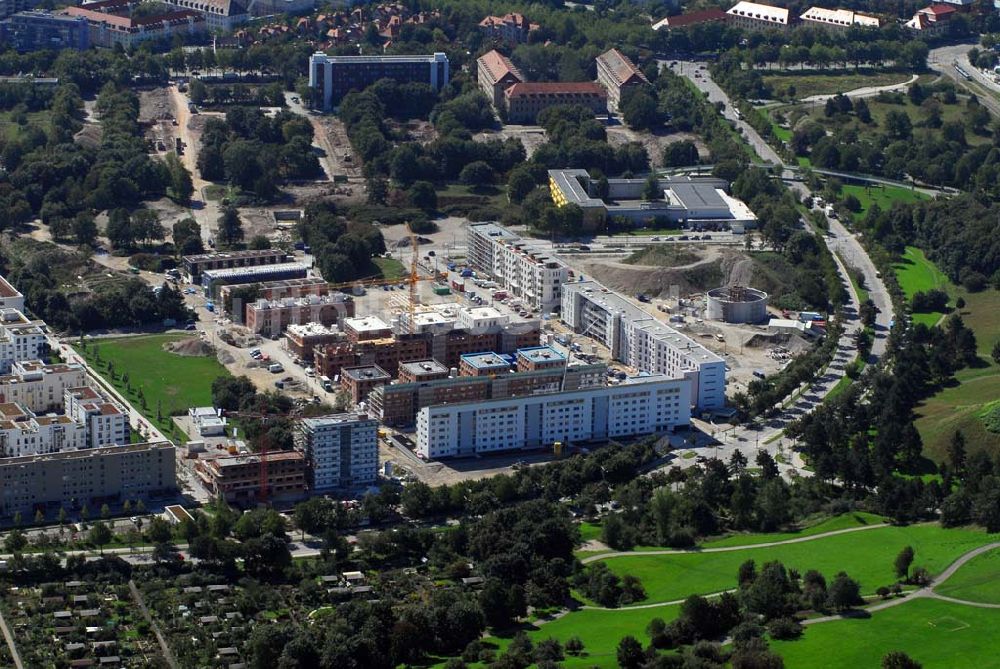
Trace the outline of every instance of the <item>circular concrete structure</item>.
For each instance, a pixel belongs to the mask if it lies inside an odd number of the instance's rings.
[[[764,321],[767,317],[768,296],[766,292],[747,287],[732,286],[717,288],[709,291],[707,295],[706,314],[707,319],[733,323],[756,323]]]

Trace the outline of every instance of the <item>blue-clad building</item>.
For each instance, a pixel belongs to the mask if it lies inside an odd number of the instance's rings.
[[[9,45],[20,52],[26,52],[40,50],[59,50],[68,48],[82,50],[87,49],[90,45],[88,24],[85,18],[53,13],[41,10],[30,10],[16,13],[0,22],[0,38],[4,45]]]

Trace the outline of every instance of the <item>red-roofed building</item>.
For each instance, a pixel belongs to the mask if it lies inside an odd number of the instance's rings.
[[[87,20],[90,30],[90,43],[95,46],[112,47],[119,44],[127,48],[144,41],[168,38],[176,34],[194,34],[208,31],[205,17],[202,13],[190,10],[182,10],[136,19],[82,7],[70,6],[62,12],[71,16],[80,16]]]
[[[514,44],[527,42],[531,32],[540,28],[538,24],[531,23],[522,15],[518,13],[510,13],[503,16],[489,16],[483,19],[479,25],[481,30],[486,38],[498,40]]]
[[[597,69],[597,80],[607,91],[609,107],[617,111],[625,89],[648,85],[649,81],[639,68],[626,56],[616,49],[612,49],[597,57],[596,61]]]
[[[516,83],[504,91],[504,105],[507,123],[531,123],[542,110],[558,105],[578,105],[588,108],[596,115],[603,115],[607,113],[608,94],[602,86],[593,82],[541,82],[537,83]]]
[[[492,101],[496,108],[500,108],[504,100],[503,94],[506,89],[514,84],[524,82],[525,78],[512,62],[506,56],[493,49],[477,59],[477,66],[478,82],[482,90]]]
[[[958,11],[955,6],[944,4],[933,4],[916,12],[911,20],[904,25],[911,30],[927,34],[941,33],[948,30],[950,21]]]
[[[667,17],[652,25],[653,30],[683,28],[695,25],[710,23],[725,23],[727,19],[727,15],[725,11],[716,8]]]

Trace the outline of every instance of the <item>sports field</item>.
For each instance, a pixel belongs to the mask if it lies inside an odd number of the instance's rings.
[[[875,612],[871,618],[848,619],[809,626],[800,640],[786,642],[772,641],[770,647],[784,657],[786,667],[797,669],[854,669],[879,667],[882,656],[893,650],[902,650],[923,665],[924,669],[980,669],[997,666],[1000,653],[1000,637],[994,632],[1000,621],[1000,610],[983,609],[929,599],[917,599],[883,611]]]
[[[938,593],[963,600],[993,604],[1000,604],[1000,550],[994,550],[977,556],[964,565],[943,584],[934,589]]]
[[[942,290],[951,294],[954,288],[947,276],[937,268],[935,264],[927,258],[921,249],[914,247],[906,247],[902,262],[894,265],[897,279],[907,299],[911,299],[916,292],[926,292],[933,289]],[[923,323],[929,326],[935,325],[940,319],[943,314],[939,312],[912,313],[914,323]]]
[[[909,545],[917,551],[914,566],[924,566],[933,574],[938,573],[964,553],[976,547],[997,539],[981,531],[962,529],[944,529],[935,524],[919,524],[905,527],[891,526],[819,538],[796,543],[723,552],[694,552],[666,555],[639,554],[607,559],[604,564],[619,575],[632,574],[640,579],[647,593],[646,603],[680,600],[690,594],[705,594],[718,592],[735,587],[737,570],[744,561],[752,559],[759,565],[776,559],[802,573],[810,569],[818,570],[829,578],[842,570],[861,583],[862,593],[873,593],[878,587],[894,583],[893,560],[903,547]]]
[[[228,371],[212,356],[182,356],[164,350],[163,345],[168,342],[198,339],[189,335],[168,334],[164,335],[150,335],[113,339],[90,340],[85,351],[78,346],[75,350],[100,372],[105,381],[111,383],[139,410],[153,423],[169,435],[173,427],[170,417],[171,412],[184,411],[193,406],[211,406],[211,384],[218,376],[229,376]],[[107,368],[107,361],[113,362],[116,379],[112,381]],[[122,380],[122,374],[128,372],[131,393]],[[95,352],[99,348],[101,364],[95,362]],[[139,388],[145,399],[145,409],[139,399]],[[163,419],[156,421],[158,405]]]

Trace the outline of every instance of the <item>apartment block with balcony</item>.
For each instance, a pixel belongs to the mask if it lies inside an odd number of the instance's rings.
[[[312,494],[322,494],[370,485],[376,481],[378,465],[378,422],[364,413],[346,413],[302,419],[295,437],[296,446],[305,456],[309,465],[310,479],[309,484]]]

